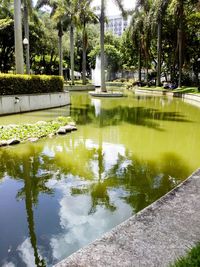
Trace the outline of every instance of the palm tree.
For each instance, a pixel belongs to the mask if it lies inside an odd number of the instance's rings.
[[[15,41],[15,55],[16,73],[19,74],[23,74],[24,72],[24,65],[23,54],[22,35],[21,15],[21,0],[14,0],[14,23]]]
[[[58,35],[59,51],[59,75],[62,76],[63,76],[63,51],[62,38],[64,33],[63,32],[63,25],[62,21],[59,21],[58,24]]]
[[[30,0],[23,0],[24,8],[24,36],[28,41],[26,45],[26,74],[30,74],[30,56],[29,52],[30,48],[29,39],[29,11],[32,7],[32,1]]]
[[[133,43],[136,47],[138,50],[138,80],[141,81],[141,77],[142,57],[142,53],[144,56],[144,58],[146,70],[146,80],[148,83],[148,78],[149,60],[150,56],[149,49],[150,51],[151,33],[151,26],[152,22],[151,9],[151,0],[149,0],[145,2],[141,0],[138,0],[134,13],[133,13],[131,25],[130,24],[129,30],[132,34],[132,39]]]
[[[161,62],[162,44],[162,23],[163,17],[169,2],[169,0],[157,0],[159,1],[155,1],[154,4],[153,8],[155,8],[155,14],[157,26],[157,73],[156,86],[160,86],[161,82]]]
[[[106,92],[105,75],[105,60],[104,43],[104,33],[105,15],[105,0],[101,0],[101,6],[100,23],[100,48],[101,66],[101,90],[102,92]],[[124,15],[125,15],[125,13],[122,5],[120,0],[115,0],[116,3]]]
[[[187,1],[181,0],[171,0],[171,6],[174,11],[174,13],[177,18],[177,26],[178,24],[177,31],[177,43],[176,52],[178,52],[178,87],[181,87],[182,85],[182,70],[184,61],[183,52],[183,39],[186,26],[185,21],[185,11],[184,4],[185,4],[197,7],[198,9],[199,1],[200,0],[192,0],[185,2]]]
[[[101,7],[100,24],[100,49],[101,65],[101,90],[102,92],[106,92],[105,77],[105,60],[104,43],[104,31],[105,15],[105,1],[103,0],[101,0]]]
[[[152,15],[152,8],[151,10],[152,4],[152,0],[142,1],[144,0],[138,0],[137,8],[140,9],[141,14],[143,18],[143,25],[141,39],[141,43],[142,47],[141,48],[143,51],[144,56],[145,60],[146,76],[146,82],[148,82],[149,63],[150,59],[150,52],[151,34],[151,28],[153,16]]]
[[[138,52],[138,81],[141,82],[141,71],[142,65],[141,61],[142,45],[142,38],[143,20],[143,16],[140,15],[142,14],[137,11],[136,10],[134,14],[132,17],[131,23],[129,29],[129,33],[130,33],[133,44],[136,48]]]
[[[57,7],[55,11],[54,18],[59,21],[61,21],[67,26],[69,26],[70,34],[70,57],[71,77],[71,82],[73,86],[74,84],[74,30],[75,28],[78,24],[78,17],[80,6],[80,0],[63,0],[59,2],[57,2]]]
[[[83,45],[82,71],[82,76],[83,84],[86,84],[86,54],[88,38],[87,27],[86,27],[88,23],[97,23],[97,17],[94,13],[90,6],[92,0],[82,0],[80,4],[80,5],[79,24],[82,30],[82,41]]]
[[[178,24],[177,37],[177,43],[179,54],[178,53],[179,63],[179,72],[178,83],[178,87],[181,87],[182,85],[182,75],[183,57],[183,21],[184,11],[183,4],[183,0],[178,0],[177,7],[178,14],[179,20]]]
[[[58,41],[59,59],[59,75],[62,76],[63,76],[63,53],[62,38],[64,33],[63,32],[63,23],[62,19],[55,19],[57,22],[58,37]],[[51,7],[52,9],[51,13],[51,17],[54,16],[58,7],[58,5],[57,1],[45,0],[38,0],[36,6],[37,9],[39,9],[45,5],[47,5]]]

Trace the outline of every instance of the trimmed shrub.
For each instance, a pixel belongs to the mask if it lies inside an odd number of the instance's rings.
[[[59,76],[35,75],[24,75],[4,74],[0,74],[0,95],[6,95],[27,94],[31,94],[46,93],[59,92],[63,92],[63,88],[64,82],[63,78]]]

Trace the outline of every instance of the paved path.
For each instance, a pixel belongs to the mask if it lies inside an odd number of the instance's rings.
[[[116,227],[95,242],[73,254],[55,266],[58,267],[105,267],[109,266],[118,267],[156,267],[169,266],[169,263],[174,261],[178,257],[182,255],[198,241],[200,241],[200,168],[183,183],[163,197],[137,214]]]

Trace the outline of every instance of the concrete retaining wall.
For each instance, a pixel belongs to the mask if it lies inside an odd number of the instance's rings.
[[[182,97],[184,102],[194,105],[198,107],[200,107],[200,95],[188,94],[183,94]]]
[[[45,109],[63,106],[70,104],[70,99],[69,92],[61,92],[57,93],[36,94],[24,95],[14,95],[10,96],[8,95],[4,96],[0,96],[0,115],[19,113],[23,112],[27,112],[36,110]]]
[[[158,90],[139,89],[135,89],[135,93],[136,95],[139,94],[154,95],[161,96],[165,95],[169,97],[175,97],[182,98],[184,102],[194,105],[198,107],[200,107],[200,95],[188,93],[184,94],[185,93],[174,92],[170,92]]]
[[[135,89],[135,93],[138,94],[148,94],[161,96],[166,94],[166,92],[161,90],[155,90],[141,89]]]
[[[111,86],[118,87],[122,87],[126,86],[126,83],[120,83],[110,82],[106,82],[106,86]]]
[[[65,84],[64,88],[65,90],[72,91],[88,91],[95,90],[95,86],[93,85],[80,85],[68,86],[68,85],[66,86]]]

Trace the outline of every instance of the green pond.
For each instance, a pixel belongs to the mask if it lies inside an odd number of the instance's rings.
[[[24,114],[0,117],[0,125],[12,123],[27,123],[51,119],[61,115],[71,115],[76,122],[79,130],[70,134],[41,140],[36,143],[29,143],[0,149],[0,266],[51,266],[99,237],[104,233],[142,209],[172,189],[200,166],[200,109],[177,99],[158,97],[136,96],[130,93],[127,97],[116,99],[91,99],[87,93],[72,93],[71,97],[72,105],[67,107]]]

